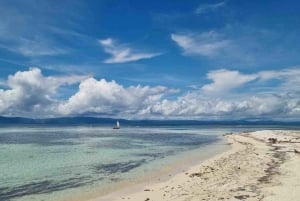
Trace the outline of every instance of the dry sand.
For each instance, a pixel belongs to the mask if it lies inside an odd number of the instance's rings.
[[[232,149],[192,167],[186,172],[179,173],[168,180],[155,183],[144,184],[136,187],[134,189],[130,188],[99,198],[93,199],[93,201],[105,200],[118,201],[130,200],[135,201],[189,201],[222,200],[281,201],[300,201],[300,131],[270,131],[266,130],[236,135],[226,135],[228,142],[232,145]]]

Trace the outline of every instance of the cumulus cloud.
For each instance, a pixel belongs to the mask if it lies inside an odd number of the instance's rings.
[[[206,84],[201,87],[202,92],[211,94],[222,95],[234,89],[244,86],[245,84],[254,82],[258,91],[262,91],[267,83],[273,80],[278,80],[278,86],[270,86],[273,90],[271,92],[275,91],[276,92],[285,92],[290,91],[288,92],[300,91],[300,87],[294,87],[300,85],[300,72],[299,68],[289,68],[285,69],[276,71],[269,70],[271,71],[262,71],[255,73],[248,74],[244,74],[236,70],[232,70],[222,69],[211,71],[207,73],[207,78],[212,82],[207,84]],[[250,90],[243,89],[247,92]],[[271,90],[268,86],[267,90]]]
[[[46,77],[42,74],[40,69],[36,68],[31,68],[30,70],[21,72],[20,70],[14,74],[9,76],[6,83],[8,90],[0,89],[0,113],[8,115],[32,115],[44,115],[49,112],[51,114],[55,113],[55,105],[57,101],[54,98],[56,94],[58,88],[64,85],[73,84],[85,78],[85,76],[58,76],[54,77],[52,76]]]
[[[135,50],[125,45],[119,44],[114,40],[110,38],[106,38],[108,39],[99,40],[99,44],[103,47],[105,52],[111,55],[112,56],[104,61],[106,63],[123,63],[140,60],[143,59],[149,59],[157,56],[161,54],[162,53],[144,53],[137,50]]]
[[[222,2],[221,2],[213,4],[203,4],[199,5],[195,12],[197,14],[203,14],[208,12],[215,11],[225,6],[226,4],[226,2],[224,1]]]
[[[253,74],[242,74],[238,71],[222,69],[220,70],[212,71],[207,74],[207,78],[213,81],[212,82],[212,83],[204,85],[202,88],[203,91],[209,93],[226,93],[230,90],[238,87],[248,82],[255,80],[258,76],[259,75]]]
[[[222,38],[221,35],[213,31],[209,31],[211,32],[206,32],[199,34],[194,34],[190,33],[186,34],[171,34],[171,38],[177,45],[183,49],[183,54],[188,55],[197,55],[209,57],[217,55],[221,53],[225,50],[224,49],[230,45],[230,41]]]
[[[119,84],[114,81],[106,81],[105,79],[97,80],[93,78],[90,78],[85,80],[80,83],[78,92],[71,97],[65,102],[60,105],[58,109],[63,114],[79,114],[90,113],[108,115],[128,114],[134,115],[136,114],[145,107],[149,105],[152,105],[157,102],[165,95],[174,91],[161,86],[154,87],[144,86],[131,86],[126,88]]]
[[[157,116],[170,116],[182,118],[199,119],[222,119],[229,118],[229,120],[235,119],[254,118],[280,119],[289,118],[297,118],[300,114],[300,105],[299,94],[287,94],[289,93],[277,94],[251,95],[248,94],[230,99],[213,98],[209,99],[204,97],[197,91],[178,98],[178,99],[174,101],[166,100],[166,99],[152,106],[148,111],[153,114],[157,114]]]
[[[175,100],[169,100],[165,99],[148,108],[148,114],[155,114],[163,116],[171,116],[180,118],[221,119],[228,118],[232,119],[251,118],[284,119],[299,119],[300,111],[300,97],[299,78],[300,68],[290,68],[277,71],[263,71],[251,74],[244,74],[237,71],[223,69],[209,72],[206,77],[211,80],[211,83],[203,85],[201,89],[192,91],[184,95],[179,97]],[[278,85],[273,87],[273,91],[263,89],[266,81],[271,81],[275,79],[279,81]],[[255,92],[251,92],[251,82],[254,85],[260,84],[261,89]],[[232,90],[238,87],[243,87],[242,91],[236,92]],[[247,83],[247,88],[244,87]]]
[[[299,80],[300,68],[295,67],[276,71],[264,71],[248,74],[235,70],[222,69],[208,72],[207,77],[210,83],[202,85],[202,87],[190,90],[184,93],[176,94],[179,91],[162,86],[144,86],[138,85],[126,87],[114,81],[108,81],[104,79],[96,79],[92,77],[80,76],[73,75],[67,76],[44,76],[39,68],[33,68],[27,71],[17,72],[13,75],[9,76],[7,80],[2,81],[3,89],[0,89],[0,115],[41,117],[48,116],[91,115],[130,118],[165,118],[204,119],[240,119],[247,118],[254,119],[258,118],[275,119],[294,119],[299,120],[300,112],[300,97]],[[65,85],[71,85],[79,82],[79,88],[72,96],[61,99],[59,95],[59,89]],[[276,79],[276,83],[271,91],[264,86],[271,82],[271,83]],[[237,88],[244,89],[236,91]],[[253,91],[254,87],[258,88]]]

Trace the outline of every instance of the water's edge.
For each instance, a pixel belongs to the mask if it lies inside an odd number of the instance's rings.
[[[114,183],[113,185],[104,187],[96,188],[91,192],[87,193],[82,192],[82,194],[67,196],[59,201],[92,201],[95,199],[100,199],[110,197],[116,194],[124,194],[124,192],[134,192],[137,190],[141,190],[145,186],[151,184],[168,180],[177,174],[183,172],[187,170],[191,167],[195,165],[200,164],[203,162],[227,151],[230,150],[230,145],[228,145],[223,137],[220,137],[220,141],[214,144],[206,145],[206,146],[181,153],[175,156],[168,156],[174,160],[172,160],[162,168],[148,172],[144,175],[136,175],[136,177],[130,180]]]
[[[145,183],[161,181],[192,166],[221,153],[230,148],[221,134],[232,132],[252,131],[256,130],[269,129],[271,127],[237,126],[233,127],[223,126],[185,126],[179,125],[168,127],[130,127],[114,130],[108,127],[79,126],[51,127],[12,127],[8,126],[0,128],[0,200],[25,201],[43,200],[48,201],[64,201],[75,200],[81,201],[110,194],[128,187],[132,189]],[[274,125],[271,129],[278,129],[278,125]],[[290,128],[282,126],[281,130]]]

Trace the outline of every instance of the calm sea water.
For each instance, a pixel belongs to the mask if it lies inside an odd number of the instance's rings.
[[[178,126],[165,127],[124,127],[119,130],[114,130],[110,127],[96,126],[61,126],[57,127],[53,126],[5,126],[0,129],[0,200],[64,200],[71,195],[80,195],[113,186],[121,182],[132,180],[150,174],[182,159],[184,155],[194,150],[200,155],[207,153],[209,149],[213,155],[227,148],[226,142],[222,139],[222,134],[229,132],[237,132],[247,130],[258,130],[263,129],[267,127],[254,127],[244,126],[240,127],[190,126]],[[277,129],[277,126],[270,129]]]

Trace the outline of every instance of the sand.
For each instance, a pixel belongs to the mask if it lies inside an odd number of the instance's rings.
[[[223,153],[201,163],[191,167],[186,171],[177,174],[164,181],[149,181],[134,187],[129,187],[111,194],[94,199],[91,201],[122,201],[126,200],[141,201],[191,201],[214,200],[221,200],[278,201],[288,200],[291,201],[300,201],[300,131],[274,131],[264,130],[266,131],[246,132],[237,135],[231,134],[225,136],[232,147],[230,150]]]

